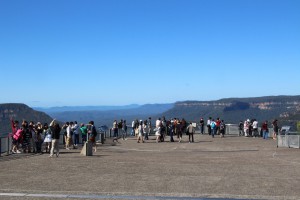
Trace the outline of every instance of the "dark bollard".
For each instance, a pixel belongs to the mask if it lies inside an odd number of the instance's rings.
[[[101,133],[100,134],[100,138],[101,144],[104,144],[104,134],[106,133],[103,132]]]

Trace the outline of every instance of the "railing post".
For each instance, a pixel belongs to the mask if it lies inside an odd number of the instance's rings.
[[[0,136],[0,156],[1,158],[2,148],[2,138]]]
[[[10,142],[9,138],[10,138],[8,135],[7,140],[7,150],[6,154],[9,155],[9,148],[10,144],[9,146]]]

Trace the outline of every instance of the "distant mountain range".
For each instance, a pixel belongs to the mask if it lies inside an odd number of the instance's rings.
[[[118,120],[123,119],[127,120],[128,123],[135,119],[148,119],[149,117],[159,115],[164,112],[174,107],[174,104],[146,104],[144,105],[137,105],[121,106],[105,107],[107,106],[89,107],[90,108],[95,108],[90,110],[84,110],[83,111],[84,107],[69,107],[68,109],[73,111],[63,111],[66,109],[61,107],[61,111],[59,108],[55,108],[56,112],[53,112],[53,109],[48,110],[47,113],[52,117],[61,121],[76,121],[86,123],[92,120],[99,125],[106,125],[111,126],[114,120]]]
[[[275,118],[279,120],[280,124],[284,124],[291,125],[295,127],[297,121],[300,121],[300,96],[270,96],[266,97],[246,98],[233,98],[223,99],[215,101],[191,101],[177,102],[173,108],[167,111],[162,114],[168,118],[173,117],[182,117],[190,121],[194,121],[198,122],[201,116],[207,119],[209,116],[215,119],[218,117],[225,120],[225,123],[230,123],[237,124],[241,120],[252,119],[256,119],[260,122],[267,120],[271,121],[275,119]]]
[[[105,111],[120,110],[129,109],[133,109],[141,107],[141,105],[135,104],[130,104],[132,105],[116,106],[71,106],[53,107],[46,108],[42,107],[33,107],[33,109],[47,113],[54,113],[78,111]]]
[[[11,131],[9,120],[12,117],[20,121],[23,119],[30,121],[50,122],[54,118],[62,122],[69,121],[76,121],[85,123],[94,120],[97,126],[104,125],[111,127],[114,120],[126,119],[129,126],[132,120],[137,119],[147,119],[152,116],[153,122],[159,117],[165,116],[168,119],[176,117],[179,118],[184,118],[188,121],[199,122],[200,117],[204,117],[205,121],[209,117],[216,118],[218,117],[225,120],[225,123],[231,123],[236,124],[241,120],[251,119],[255,118],[260,122],[267,120],[271,121],[276,118],[279,119],[280,125],[290,125],[295,128],[296,122],[300,121],[300,96],[269,96],[267,97],[245,98],[230,98],[213,101],[189,101],[177,102],[173,104],[154,104],[118,106],[90,106],[68,107],[40,108],[35,108],[38,112],[23,104],[0,104],[0,133]]]
[[[45,123],[50,123],[53,119],[48,115],[43,112],[36,111],[24,104],[14,103],[9,103],[7,104],[0,104],[0,135],[9,133],[11,130],[10,119],[12,118],[19,121],[21,126],[22,120],[31,121]]]

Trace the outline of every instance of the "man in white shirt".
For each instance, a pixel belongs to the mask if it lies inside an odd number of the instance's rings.
[[[211,135],[211,119],[213,118],[209,117],[209,119],[207,121],[208,134]]]
[[[253,137],[258,137],[259,136],[258,127],[258,122],[255,118],[252,124],[253,130]]]

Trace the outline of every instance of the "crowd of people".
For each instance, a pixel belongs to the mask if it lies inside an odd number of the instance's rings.
[[[81,142],[82,146],[86,141],[90,141],[93,145],[95,152],[97,149],[96,142],[97,130],[92,120],[87,124],[82,124],[78,125],[77,121],[71,122],[67,122],[61,126],[54,119],[48,126],[47,122],[43,124],[39,122],[35,123],[32,121],[28,122],[23,120],[20,126],[18,121],[11,120],[12,134],[12,153],[50,153],[49,157],[53,157],[55,150],[57,158],[59,155],[59,149],[58,145],[61,131],[63,132],[63,142],[65,150],[75,149]],[[157,143],[164,142],[167,135],[171,143],[175,142],[176,136],[178,142],[181,143],[184,134],[188,135],[190,143],[194,142],[194,138],[196,123],[187,122],[184,118],[172,118],[168,121],[165,117],[159,118],[155,121],[155,126],[152,126],[152,120],[150,116],[147,120],[133,120],[131,124],[132,130],[129,136],[136,136],[137,143],[143,143],[148,140],[150,135],[155,135]],[[269,124],[267,120],[263,122],[259,131],[258,121],[255,119],[250,120],[248,119],[239,123],[239,135],[247,137],[261,137],[265,139],[269,138]],[[226,131],[225,121],[219,118],[214,119],[210,116],[207,120],[206,125],[203,118],[197,123],[201,134],[205,134],[206,129],[207,133],[213,137],[217,135],[224,138]],[[113,138],[117,141],[121,138],[127,141],[127,132],[128,126],[125,120],[114,120],[112,127]],[[279,130],[277,118],[272,122],[273,134],[273,139],[276,139]],[[79,133],[82,139],[83,140],[79,141]]]
[[[182,142],[182,139],[184,134],[189,136],[189,141],[190,143],[194,142],[194,136],[195,132],[196,124],[191,122],[187,122],[183,117],[182,119],[176,118],[172,118],[168,121],[165,117],[159,118],[155,121],[155,126],[152,126],[151,116],[147,120],[133,120],[131,124],[132,130],[130,134],[132,136],[136,136],[138,143],[142,142],[143,143],[147,140],[149,140],[149,135],[156,135],[156,142],[164,142],[166,137],[169,136],[170,142],[175,142],[174,137],[177,137],[178,143]],[[218,134],[220,137],[224,137],[226,128],[224,121],[219,119],[215,120],[210,117],[208,121],[207,120],[208,134],[213,137]],[[127,129],[126,120],[119,120],[121,121],[114,120],[112,127],[113,135],[116,141],[119,137],[125,140],[127,135]],[[201,134],[204,134],[204,120],[202,117],[199,124]]]
[[[50,153],[50,157],[54,155],[54,150],[56,150],[56,156],[59,157],[59,150],[58,145],[60,134],[61,129],[58,123],[54,119],[49,125],[46,123],[43,124],[37,121],[36,125],[33,121],[28,122],[23,120],[20,126],[19,121],[15,120],[11,120],[12,134],[12,153],[43,153],[43,151]]]
[[[19,121],[11,119],[12,137],[12,154],[27,153],[50,153],[49,157],[53,157],[55,151],[56,157],[60,156],[59,155],[59,143],[61,131],[63,131],[63,142],[64,146],[68,151],[72,146],[74,150],[78,145],[80,143],[79,138],[79,130],[80,130],[82,138],[81,144],[84,144],[88,140],[92,143],[95,151],[97,150],[96,141],[97,131],[93,121],[91,121],[86,125],[81,123],[80,128],[75,120],[75,122],[66,122],[62,127],[57,123],[55,119],[48,125],[48,123],[43,124],[39,122],[35,123],[32,121],[28,122],[23,120],[20,126]]]
[[[244,135],[246,137],[261,137],[264,139],[268,139],[269,137],[269,124],[268,120],[265,121],[261,124],[261,128],[259,132],[259,128],[258,121],[255,119],[249,120],[251,119],[248,119],[243,122],[244,121],[240,121],[239,126],[239,134],[240,136]],[[276,139],[279,131],[278,120],[276,119],[274,119],[271,124],[273,129],[273,133],[272,137],[275,141]]]

